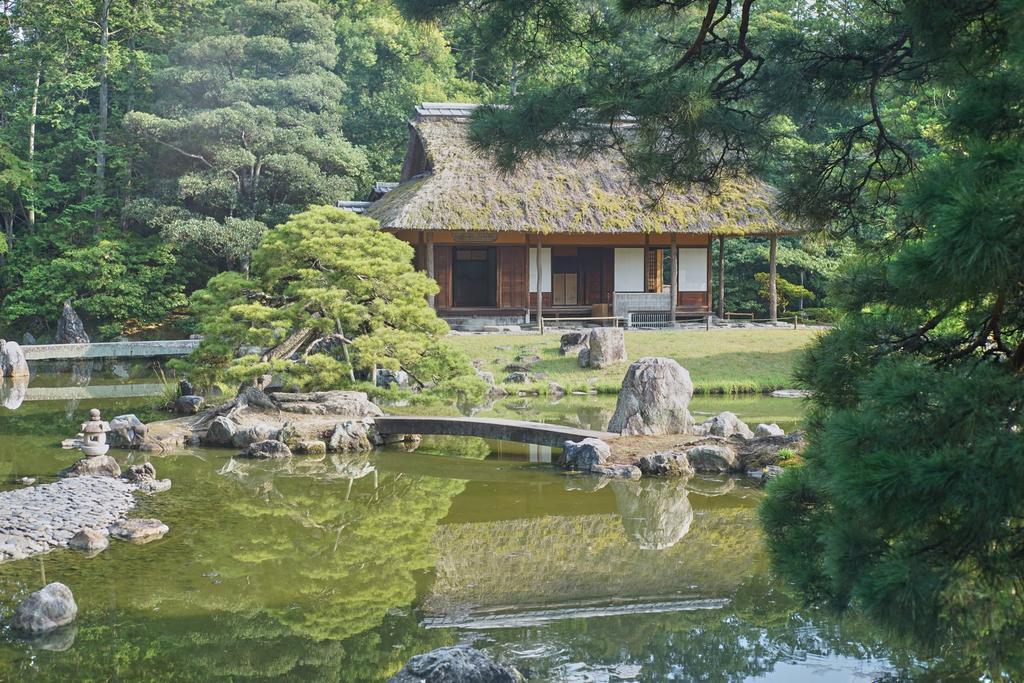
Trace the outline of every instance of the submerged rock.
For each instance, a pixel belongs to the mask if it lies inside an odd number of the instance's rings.
[[[77,607],[72,592],[65,584],[54,582],[37,591],[30,594],[17,605],[10,625],[14,630],[31,634],[43,633],[71,623],[77,616]]]
[[[443,647],[424,654],[412,657],[403,668],[388,683],[519,683],[525,680],[518,670],[511,666],[500,664],[481,651],[468,646]]]
[[[289,447],[284,443],[280,441],[272,439],[269,439],[250,444],[240,455],[240,457],[255,459],[279,459],[292,457],[292,453]]]
[[[694,390],[688,371],[671,358],[644,357],[631,364],[626,372],[618,397],[615,411],[607,430],[625,435],[649,435],[687,433],[694,423],[687,408]]]
[[[169,531],[169,527],[157,519],[148,518],[133,518],[118,521],[109,527],[109,534],[113,537],[137,543],[145,543],[160,538]]]
[[[108,455],[101,455],[82,458],[70,466],[58,472],[58,476],[63,477],[92,476],[120,477],[121,473],[120,467],[114,458]]]

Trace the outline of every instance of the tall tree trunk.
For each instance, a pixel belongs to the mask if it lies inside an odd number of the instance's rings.
[[[97,131],[96,162],[96,193],[98,202],[94,210],[94,231],[98,232],[100,228],[100,220],[102,216],[102,204],[105,193],[105,180],[107,160],[107,134],[109,111],[109,57],[108,53],[110,33],[109,20],[111,0],[102,0],[99,20],[100,32],[99,91],[99,118]]]
[[[778,297],[777,294],[777,240],[775,236],[770,237],[769,262],[769,318],[772,323],[777,322]]]
[[[28,149],[29,171],[32,181],[30,185],[30,190],[31,194],[27,213],[27,219],[29,230],[33,230],[35,225],[35,216],[34,179],[35,173],[34,168],[34,164],[36,129],[36,124],[41,78],[41,68],[37,68],[33,91],[29,126]],[[13,240],[13,235],[9,235],[9,242]]]

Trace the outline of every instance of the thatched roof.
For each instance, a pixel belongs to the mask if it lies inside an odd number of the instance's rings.
[[[614,233],[669,232],[718,235],[784,234],[803,231],[800,226],[782,221],[775,209],[776,190],[765,183],[751,178],[725,179],[714,194],[698,187],[667,189],[655,205],[651,196],[635,186],[621,158],[611,152],[582,160],[557,155],[528,159],[512,174],[500,172],[486,153],[475,148],[468,139],[468,122],[475,105],[429,104],[420,106],[411,124],[411,137],[401,182],[365,212],[389,229],[466,231],[471,230],[554,233]]]

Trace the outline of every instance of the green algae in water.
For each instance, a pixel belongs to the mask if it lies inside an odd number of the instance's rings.
[[[725,478],[603,483],[591,477],[568,476],[529,462],[528,449],[504,448],[495,456],[483,440],[428,439],[415,454],[386,449],[366,458],[331,456],[265,463],[234,460],[230,451],[198,449],[152,459],[160,476],[174,480],[171,491],[141,499],[138,515],[158,517],[172,528],[165,538],[140,546],[117,542],[92,560],[67,549],[0,566],[0,616],[8,618],[18,598],[48,581],[61,580],[73,589],[80,609],[77,624],[47,641],[25,642],[6,632],[0,644],[0,680],[227,680],[384,681],[415,654],[459,642],[471,642],[516,665],[533,680],[738,680],[775,676],[780,680],[838,678],[917,671],[918,661],[855,621],[840,622],[804,609],[770,575],[753,512],[761,492],[740,481]],[[94,405],[111,415],[136,409],[139,398],[74,403],[41,401],[0,415],[0,468],[8,489],[16,476],[38,476],[43,483],[78,455],[55,447]],[[123,465],[145,456],[114,452]]]

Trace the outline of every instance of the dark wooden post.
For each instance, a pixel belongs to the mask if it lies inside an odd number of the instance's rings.
[[[669,324],[674,326],[675,320],[676,309],[678,298],[678,257],[677,234],[672,232],[670,245],[670,294],[669,317]]]
[[[724,251],[724,237],[719,237],[718,272],[718,286],[717,309],[717,315],[720,319],[724,319],[725,313],[725,284],[724,280],[725,276]]]
[[[433,237],[430,231],[426,231],[426,269],[428,277],[435,280],[435,271],[434,248]],[[428,295],[428,301],[431,308],[436,308],[436,300],[435,295]]]
[[[773,235],[770,239],[769,262],[769,320],[774,323],[777,322],[777,304],[778,300],[777,293],[777,238]]]
[[[536,306],[538,327],[540,335],[544,333],[543,310],[543,293],[542,289],[543,275],[542,239],[539,233],[537,239],[536,262],[537,279],[536,277],[537,301]]]

